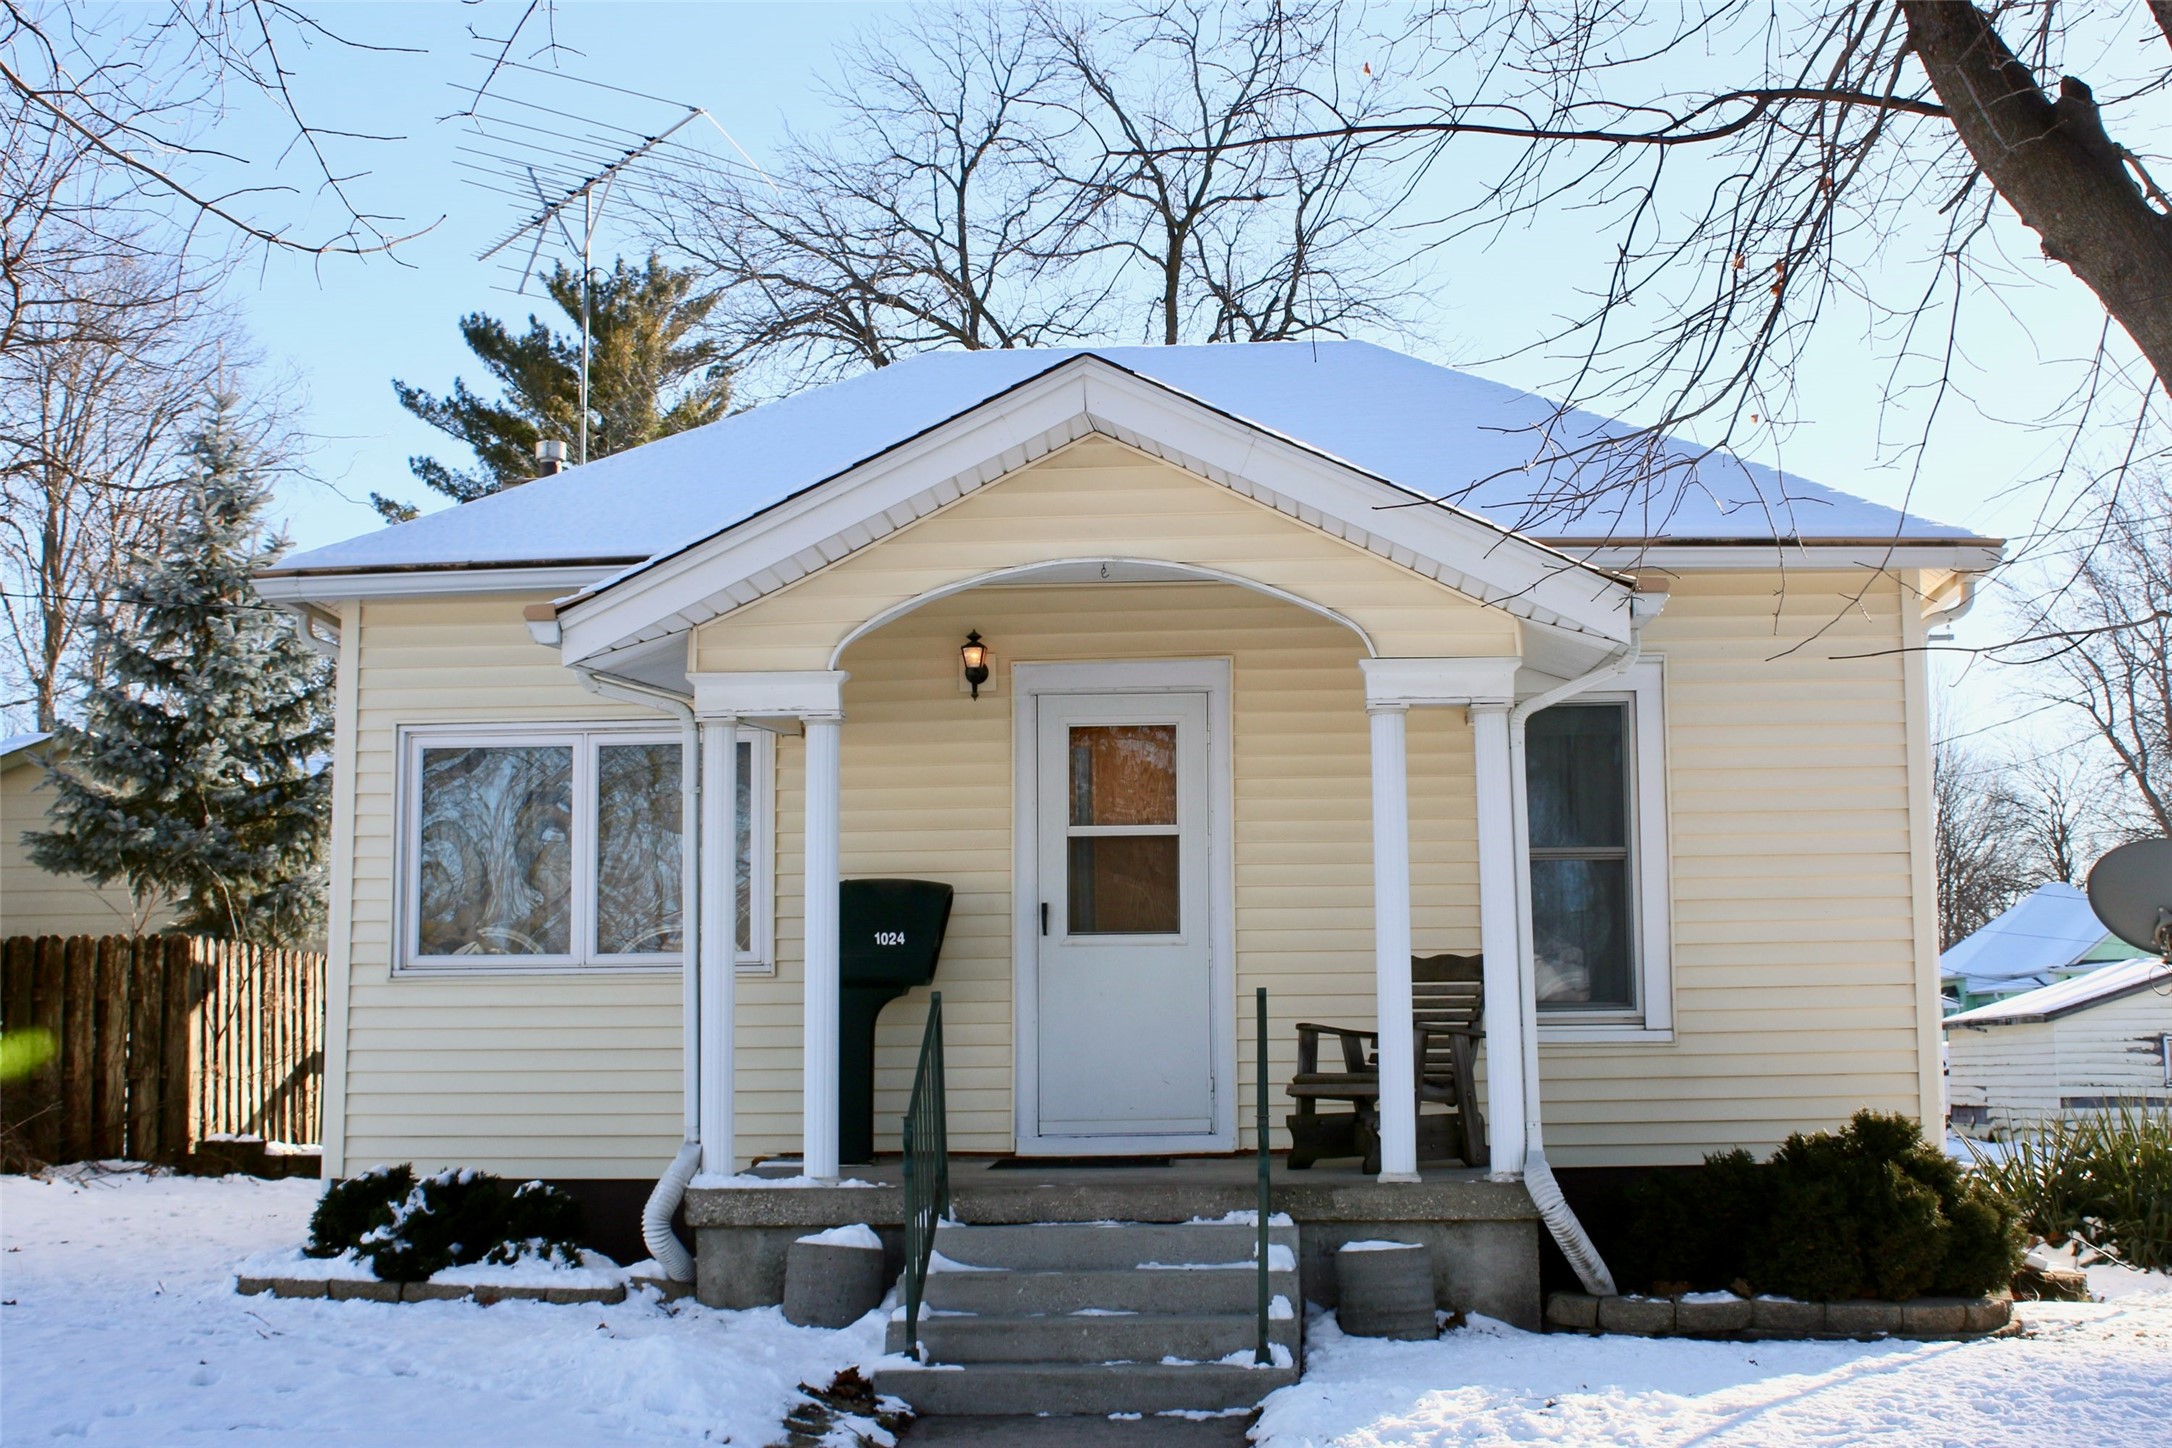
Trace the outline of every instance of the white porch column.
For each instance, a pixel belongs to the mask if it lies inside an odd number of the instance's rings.
[[[1505,702],[1475,703],[1469,708],[1474,753],[1487,1060],[1490,1176],[1497,1181],[1520,1177],[1525,1153],[1526,1040],[1522,1018],[1523,991],[1518,973],[1519,897],[1523,887],[1509,729],[1510,705]]]
[[[805,856],[803,893],[804,931],[803,1171],[810,1177],[831,1181],[839,1176],[838,1095],[840,980],[839,935],[840,714],[805,717]]]
[[[1406,730],[1405,705],[1370,703],[1376,992],[1380,1086],[1378,1105],[1382,1182],[1416,1182],[1416,1131]]]
[[[701,913],[699,936],[701,1078],[699,1092],[699,1123],[703,1173],[729,1175],[736,1169],[733,1110],[736,959],[738,931],[736,802],[738,790],[737,719],[725,718],[701,722],[704,787],[700,825]]]

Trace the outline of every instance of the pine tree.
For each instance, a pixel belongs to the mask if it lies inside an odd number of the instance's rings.
[[[652,254],[642,267],[620,260],[592,286],[589,458],[598,458],[715,420],[730,410],[730,380],[718,361],[718,345],[695,336],[719,301],[716,293],[695,291],[695,272],[668,267]],[[480,465],[475,471],[459,470],[431,457],[410,457],[411,471],[431,490],[463,503],[537,476],[534,445],[543,438],[574,443],[579,434],[580,273],[561,264],[542,280],[548,294],[575,324],[562,333],[531,314],[526,332],[516,336],[504,322],[477,311],[459,322],[464,341],[503,390],[499,401],[482,398],[456,377],[451,394],[440,397],[396,379],[392,385],[402,408],[471,447]],[[416,516],[415,506],[372,493],[372,503],[390,523]]]
[[[85,698],[81,720],[58,725],[48,771],[55,795],[49,831],[25,835],[32,860],[47,870],[86,876],[101,885],[122,879],[138,902],[173,902],[177,931],[284,946],[307,940],[321,925],[324,850],[329,813],[329,778],[311,763],[329,747],[330,670],[251,589],[251,573],[283,548],[283,539],[265,540],[261,515],[270,497],[262,460],[240,427],[233,398],[219,397],[190,448],[196,474],[183,482],[184,504],[156,556],[136,556],[96,630],[93,647],[105,669]]]

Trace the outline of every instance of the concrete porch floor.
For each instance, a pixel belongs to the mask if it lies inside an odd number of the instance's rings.
[[[1444,1309],[1474,1311],[1533,1329],[1540,1324],[1538,1213],[1521,1182],[1490,1182],[1482,1171],[1455,1165],[1421,1170],[1419,1182],[1383,1184],[1350,1162],[1291,1172],[1276,1158],[1270,1167],[1271,1210],[1289,1215],[1299,1228],[1302,1285],[1306,1300],[1328,1308],[1336,1303],[1334,1253],[1344,1242],[1383,1238],[1425,1245],[1433,1261],[1436,1302]],[[890,1157],[843,1170],[859,1186],[700,1185],[687,1190],[684,1212],[697,1240],[697,1297],[712,1306],[747,1307],[782,1301],[784,1260],[791,1242],[806,1232],[864,1222],[880,1234],[896,1268],[902,1260],[903,1162]],[[970,1225],[1100,1221],[1181,1222],[1254,1209],[1257,1200],[1256,1159],[1250,1156],[1176,1158],[1169,1167],[994,1168],[992,1157],[952,1156],[949,1167],[952,1216]],[[763,1169],[788,1176],[795,1168],[781,1164]]]

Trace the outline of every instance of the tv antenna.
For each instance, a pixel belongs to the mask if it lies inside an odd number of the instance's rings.
[[[479,262],[506,256],[506,270],[524,252],[513,291],[523,294],[553,236],[580,259],[577,463],[587,463],[590,451],[590,375],[593,347],[593,256],[605,210],[614,193],[645,193],[652,201],[665,199],[669,190],[660,169],[730,171],[740,167],[675,138],[704,121],[727,141],[754,175],[770,180],[727,130],[704,108],[496,56],[483,55],[507,81],[478,91],[456,85],[472,102],[460,115],[473,128],[457,159],[472,186],[509,198],[523,213],[519,222],[476,254]],[[610,120],[573,114],[540,81],[580,86],[624,115]]]

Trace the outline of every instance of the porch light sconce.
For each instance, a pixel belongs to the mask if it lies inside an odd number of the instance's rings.
[[[960,651],[963,668],[963,676],[971,691],[971,697],[977,700],[980,687],[988,681],[990,674],[987,658],[987,650],[978,632],[974,630],[969,632],[967,639]]]

